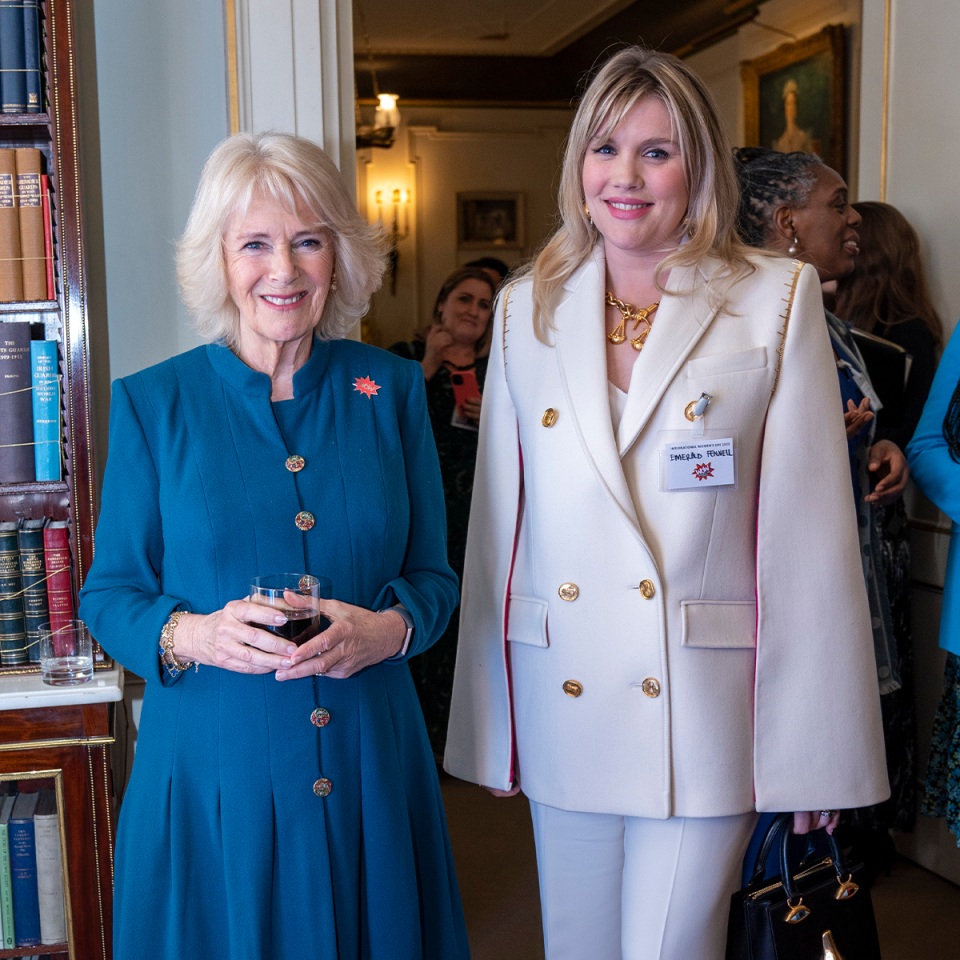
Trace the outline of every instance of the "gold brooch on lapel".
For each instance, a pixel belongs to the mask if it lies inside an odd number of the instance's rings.
[[[354,379],[354,391],[362,393],[371,398],[378,394],[379,386],[370,377],[359,377]]]

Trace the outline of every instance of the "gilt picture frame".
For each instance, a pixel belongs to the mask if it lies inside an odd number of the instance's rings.
[[[746,146],[761,146],[786,152],[797,151],[815,153],[841,175],[846,176],[846,118],[845,27],[832,24],[816,34],[796,42],[788,43],[761,57],[740,63],[744,95],[744,132]]]
[[[457,193],[458,249],[465,250],[521,249],[525,247],[524,196],[523,192],[503,192],[476,191]]]

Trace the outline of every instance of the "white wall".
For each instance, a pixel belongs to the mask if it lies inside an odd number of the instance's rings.
[[[131,3],[126,0],[94,0],[95,15],[104,237],[111,374],[122,377],[191,347],[198,342],[178,297],[173,266],[174,241],[183,230],[204,159],[228,131],[222,0],[166,0],[162,3]]]
[[[400,255],[396,294],[391,294],[389,276],[376,296],[364,325],[365,340],[383,346],[410,338],[416,329],[429,322],[436,293],[447,274],[460,265],[486,255],[496,256],[512,266],[529,258],[555,227],[556,199],[563,144],[573,115],[570,110],[428,108],[404,107],[401,100],[402,124],[393,148],[361,151],[358,161],[358,201],[371,223],[377,220],[375,192],[382,189],[387,198],[393,188],[412,190],[409,236],[398,244]],[[525,199],[525,247],[457,250],[456,193],[474,191],[523,192]],[[392,221],[392,206],[384,205],[383,218],[389,228]],[[404,228],[404,214],[401,210],[400,229]]]

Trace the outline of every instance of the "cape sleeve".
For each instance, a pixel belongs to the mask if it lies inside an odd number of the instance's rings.
[[[763,439],[758,510],[756,582],[758,615],[754,715],[754,786],[758,811],[808,810],[863,806],[881,801],[889,795],[870,616],[861,562],[838,379],[823,312],[821,291],[814,267],[804,266],[794,274],[794,295],[784,298],[782,348],[778,379],[768,409]]]
[[[517,415],[508,389],[505,356],[505,326],[512,287],[508,288],[497,316],[485,382],[478,451],[466,552],[458,651],[444,766],[449,773],[462,779],[507,790],[513,782],[513,736],[505,626],[508,609],[508,593],[521,500],[521,463]]]
[[[95,558],[80,595],[79,615],[110,655],[147,681],[169,685],[183,678],[184,674],[172,679],[161,666],[158,647],[162,628],[172,611],[191,609],[184,599],[165,594],[160,583],[163,555],[163,538],[159,499],[159,478],[154,454],[125,381],[117,380],[113,385],[110,419],[109,448],[97,528]]]

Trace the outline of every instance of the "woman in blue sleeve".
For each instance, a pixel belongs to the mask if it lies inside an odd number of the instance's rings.
[[[343,338],[380,282],[384,261],[373,231],[358,214],[334,164],[309,140],[275,134],[233,136],[208,159],[177,258],[182,296],[208,344],[115,383],[96,559],[83,589],[80,614],[109,653],[147,680],[135,765],[121,811],[116,860],[114,953],[118,960],[398,958],[467,958],[466,936],[434,763],[406,661],[439,637],[457,600],[456,579],[446,561],[442,486],[419,365]],[[334,600],[320,602],[331,627],[299,648],[265,631],[274,611],[246,600],[251,577],[297,570],[332,580]]]
[[[932,816],[946,817],[948,827],[957,835],[960,847],[960,609],[960,565],[957,524],[960,520],[960,373],[960,336],[954,334],[945,350],[918,425],[906,450],[915,483],[952,520],[952,533],[948,556],[941,617],[940,645],[947,653],[942,697],[935,718],[922,812]]]

